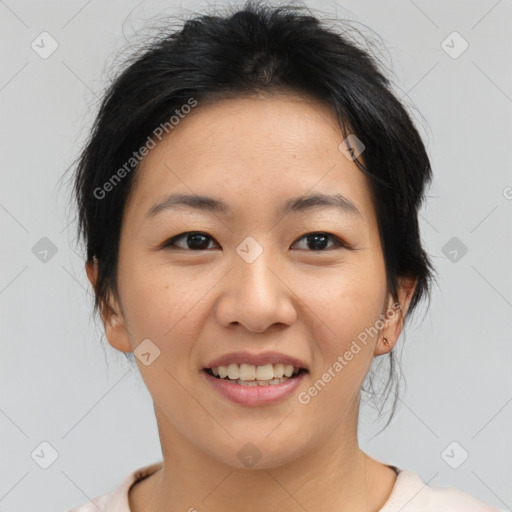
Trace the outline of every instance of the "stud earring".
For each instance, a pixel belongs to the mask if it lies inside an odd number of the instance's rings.
[[[389,346],[389,342],[387,338],[385,337],[383,337],[383,343],[387,346]]]

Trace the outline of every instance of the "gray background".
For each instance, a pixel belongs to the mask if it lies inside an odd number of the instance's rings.
[[[0,70],[1,146],[0,219],[2,242],[0,273],[0,510],[63,511],[113,489],[130,471],[160,459],[160,450],[150,397],[136,371],[131,372],[123,357],[108,346],[105,357],[101,343],[102,328],[91,319],[91,294],[76,239],[72,213],[69,209],[69,189],[58,181],[81,147],[110,72],[113,58],[136,29],[159,12],[184,16],[216,2],[98,1],[45,2],[0,0],[1,65]],[[396,417],[386,431],[376,436],[383,424],[374,422],[375,414],[369,405],[362,408],[360,446],[378,460],[417,472],[429,485],[458,487],[503,510],[512,509],[511,429],[512,419],[512,276],[509,268],[512,254],[512,177],[510,161],[512,114],[512,73],[510,68],[512,1],[351,1],[341,3],[312,1],[307,4],[330,16],[347,17],[376,31],[389,51],[383,55],[393,70],[397,93],[410,106],[430,152],[435,178],[421,216],[422,237],[439,273],[439,287],[434,290],[431,309],[408,328],[401,366],[407,383]],[[30,45],[40,43],[43,30],[58,42],[58,50],[44,59]],[[50,461],[51,450],[39,444],[46,440],[59,454],[48,470],[38,464]],[[459,56],[463,41],[452,35],[442,47],[442,42],[455,30],[470,46]],[[58,251],[45,253],[49,243],[48,238]]]

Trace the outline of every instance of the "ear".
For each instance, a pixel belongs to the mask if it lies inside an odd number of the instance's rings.
[[[407,312],[417,284],[417,279],[413,277],[407,277],[403,276],[398,279],[399,283],[399,288],[397,292],[398,298],[398,304],[390,294],[385,309],[382,313],[382,318],[385,324],[381,331],[380,335],[377,340],[374,353],[376,356],[385,354],[390,352],[397,342],[403,327],[405,316]],[[382,341],[385,337],[388,341],[387,345]]]
[[[123,352],[130,352],[133,350],[131,346],[124,317],[120,306],[111,293],[109,293],[106,303],[100,304],[101,317],[103,322],[107,339],[111,346]],[[86,262],[86,272],[89,280],[94,290],[96,290],[96,285],[98,274],[98,260],[94,256],[93,259]]]

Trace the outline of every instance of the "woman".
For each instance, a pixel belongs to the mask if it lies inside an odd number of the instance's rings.
[[[132,511],[358,511],[365,512],[488,511],[496,510],[458,489],[426,486],[417,474],[373,459],[359,448],[357,434],[360,393],[374,357],[388,356],[393,364],[393,350],[406,320],[429,290],[434,270],[421,244],[417,216],[432,174],[425,148],[411,120],[372,58],[355,44],[298,7],[249,3],[225,16],[201,16],[188,21],[181,31],[163,36],[127,66],[105,95],[90,140],[80,158],[75,183],[80,232],[87,246],[86,268],[110,345],[127,354],[132,353],[153,400],[164,460],[131,472],[117,489],[73,510]]]

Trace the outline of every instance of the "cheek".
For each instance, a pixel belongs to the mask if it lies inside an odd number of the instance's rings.
[[[203,303],[208,291],[213,285],[211,272],[202,276],[190,269],[186,270],[163,264],[149,264],[145,256],[141,253],[138,257],[127,257],[119,264],[119,290],[125,315],[126,327],[131,344],[134,349],[145,339],[151,340],[158,348],[160,352],[154,368],[139,364],[140,371],[151,390],[158,385],[159,380],[151,377],[159,367],[164,381],[169,380],[169,374],[165,370],[183,380],[189,371],[194,372],[198,369],[192,366],[191,352],[194,348],[194,341],[199,337],[206,312]]]
[[[315,308],[326,325],[331,328],[333,336],[340,342],[345,343],[364,329],[374,324],[379,317],[386,298],[386,279],[384,266],[377,259],[361,258],[361,260],[346,266],[341,270],[329,276],[322,287],[318,286],[315,291],[310,297],[310,301],[316,302]]]
[[[119,290],[123,304],[127,332],[134,350],[139,371],[148,389],[156,402],[166,401],[172,411],[183,409],[185,398],[181,384],[190,378],[190,371],[198,371],[194,368],[188,368],[191,363],[190,352],[193,347],[192,340],[198,337],[196,330],[200,328],[200,322],[190,321],[194,314],[193,305],[197,303],[196,292],[186,294],[188,290],[194,289],[192,283],[179,283],[170,279],[169,272],[164,272],[163,267],[157,268],[142,264],[139,259],[139,264],[133,263],[133,271],[126,271],[131,265],[119,266]],[[150,340],[156,347],[148,344],[152,361],[147,366],[138,356],[137,347],[144,340]]]
[[[125,314],[132,329],[149,324],[152,326],[152,331],[160,333],[168,331],[177,320],[185,315],[194,294],[194,283],[191,277],[192,273],[173,271],[169,265],[151,262],[153,256],[131,248],[127,246],[119,262],[118,276],[119,280],[119,292],[124,306]]]
[[[320,320],[315,335],[321,357],[319,372],[319,386],[322,390],[318,405],[332,411],[344,411],[359,395],[359,390],[372,362],[374,349],[378,334],[375,324],[379,319],[386,296],[386,283],[384,266],[378,258],[361,258],[358,262],[350,265],[334,275],[329,281],[329,286],[323,289],[323,293],[317,291],[315,297],[317,303],[314,307],[319,313]]]

